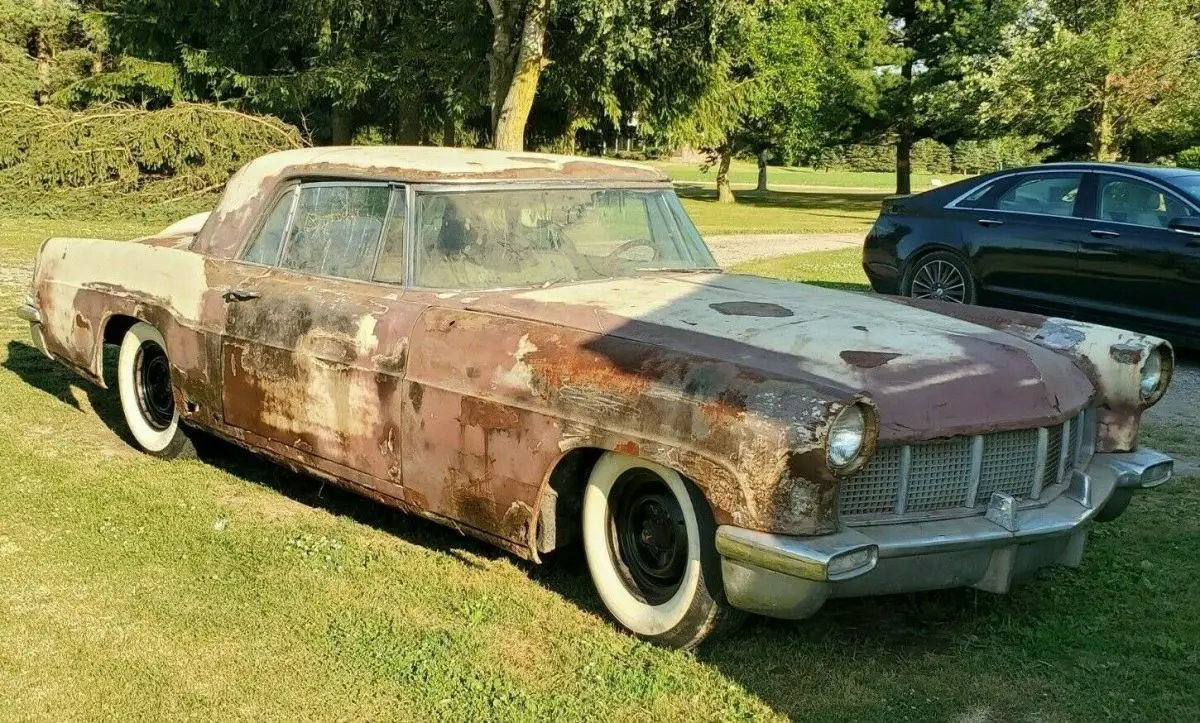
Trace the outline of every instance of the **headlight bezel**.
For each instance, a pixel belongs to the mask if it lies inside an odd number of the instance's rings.
[[[874,452],[877,438],[877,416],[874,406],[858,400],[840,409],[829,425],[825,443],[825,462],[834,473],[840,476],[844,476],[860,469]],[[859,442],[854,454],[848,457],[844,453],[840,453],[835,457],[834,449],[840,442],[838,435],[846,431],[838,428],[848,423],[852,431],[858,427]]]
[[[1170,383],[1173,371],[1173,353],[1170,347],[1164,344],[1160,344],[1150,348],[1138,368],[1138,395],[1143,405],[1148,406],[1154,404],[1162,397]],[[1157,382],[1147,390],[1147,370],[1152,364],[1157,367],[1155,371]]]

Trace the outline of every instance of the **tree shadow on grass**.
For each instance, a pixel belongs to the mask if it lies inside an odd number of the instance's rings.
[[[448,555],[471,567],[482,567],[480,560],[494,560],[507,557],[506,552],[490,544],[465,535],[449,527],[380,503],[314,477],[298,473],[208,433],[194,431],[192,435],[199,460],[238,478],[267,488],[301,504],[364,524],[415,545]],[[126,427],[117,392],[115,373],[117,356],[115,347],[106,348],[104,374],[108,389],[101,388],[45,356],[31,345],[13,340],[7,343],[7,357],[2,365],[32,387],[42,390],[75,410],[84,412],[72,390],[80,389],[101,421],[125,442],[133,446],[134,442]],[[570,599],[591,589],[574,584],[567,569],[576,569],[567,558],[559,558],[567,563],[565,569],[555,565],[545,571],[523,560],[518,563],[530,572],[530,578]],[[599,600],[592,593],[591,598],[580,601],[585,609],[597,609]]]
[[[800,211],[832,211],[860,215],[844,217],[861,220],[861,214],[878,213],[883,201],[891,193],[851,191],[841,192],[817,191],[734,191],[738,204],[759,208],[788,209]],[[675,192],[682,198],[698,201],[716,202],[717,196],[715,189],[689,185],[678,185]]]

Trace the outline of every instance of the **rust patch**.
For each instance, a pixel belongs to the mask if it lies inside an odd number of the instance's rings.
[[[629,440],[618,443],[613,449],[618,453],[634,457],[639,457],[641,452],[640,445],[634,441]]]
[[[840,357],[847,363],[856,367],[871,369],[881,366],[902,355],[898,353],[871,351],[848,350],[840,352]]]
[[[412,381],[409,385],[409,397],[415,412],[420,412],[422,404],[424,389],[422,385]]]
[[[1131,344],[1115,344],[1110,347],[1110,355],[1113,360],[1122,364],[1140,364],[1142,356],[1142,348]]]
[[[519,430],[521,426],[518,410],[512,407],[473,397],[462,397],[460,407],[460,421],[463,426],[480,428],[484,430]]]
[[[784,318],[794,316],[794,312],[786,307],[773,303],[749,301],[736,301],[734,302],[723,302],[710,304],[710,308],[724,315],[747,316],[774,318]]]

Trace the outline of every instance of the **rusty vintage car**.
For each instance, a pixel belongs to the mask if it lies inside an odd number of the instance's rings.
[[[721,272],[664,175],[650,167],[580,158],[456,149],[355,147],[288,151],[254,160],[232,178],[214,211],[133,242],[54,237],[38,253],[32,296],[22,310],[40,350],[101,385],[104,344],[119,345],[118,388],[125,419],[137,444],[147,453],[170,458],[188,452],[190,429],[205,430],[305,473],[346,485],[385,504],[442,522],[530,560],[579,542],[600,597],[622,627],[664,645],[691,647],[750,613],[797,619],[812,615],[829,598],[968,586],[1004,593],[1016,577],[1041,567],[1080,564],[1090,522],[1120,515],[1135,490],[1164,483],[1173,473],[1170,457],[1137,444],[1140,414],[1163,395],[1172,373],[1173,351],[1162,339],[1071,321],[943,303],[893,299]]]

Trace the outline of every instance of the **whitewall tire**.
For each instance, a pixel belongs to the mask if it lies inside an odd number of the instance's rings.
[[[118,391],[124,418],[134,441],[146,453],[168,459],[192,454],[194,450],[180,423],[178,411],[175,407],[165,340],[156,328],[144,322],[138,322],[126,333],[121,342],[117,368]]]
[[[608,451],[595,465],[585,488],[582,515],[582,537],[589,570],[598,593],[611,615],[627,630],[661,645],[691,649],[717,633],[733,628],[744,616],[729,606],[724,596],[719,556],[715,548],[715,526],[708,503],[694,486],[674,471],[648,461]]]

